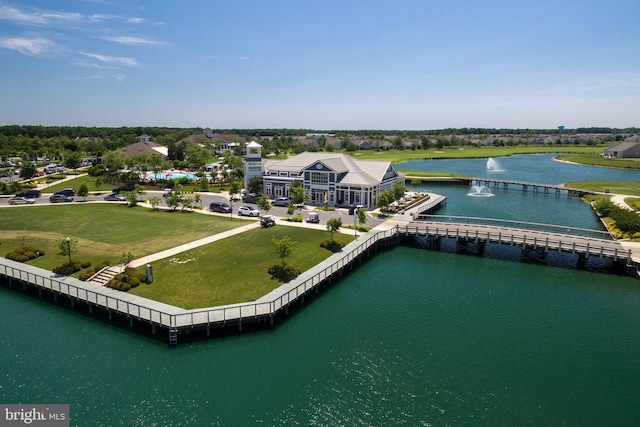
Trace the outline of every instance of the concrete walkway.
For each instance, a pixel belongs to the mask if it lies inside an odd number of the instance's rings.
[[[634,211],[633,210],[625,201],[626,198],[633,198],[638,199],[640,200],[637,196],[629,195],[617,194],[613,194],[611,197],[611,201],[618,206],[624,209],[630,210]]]
[[[197,240],[172,248],[134,260],[128,265],[131,267],[138,267],[162,259],[170,257],[175,255],[213,242],[260,227],[259,221],[256,221],[249,224]]]

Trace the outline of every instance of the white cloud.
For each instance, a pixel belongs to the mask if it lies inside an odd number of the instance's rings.
[[[76,12],[67,12],[33,9],[29,11],[25,10],[21,10],[10,6],[0,5],[0,20],[10,21],[18,24],[48,26],[53,26],[61,24],[62,22],[91,23],[106,21],[120,21],[138,25],[144,21],[142,18],[132,17],[125,17],[116,15],[98,14],[86,15]]]
[[[125,57],[118,57],[89,53],[81,52],[79,53],[88,57],[93,58],[99,61],[110,63],[118,64],[133,67],[137,67],[139,64],[135,58]]]
[[[164,45],[164,42],[148,39],[138,37],[126,36],[117,36],[113,37],[103,37],[104,40],[110,41],[123,44],[136,46],[143,45]]]
[[[55,43],[48,39],[36,37],[36,38],[13,37],[8,38],[9,37],[0,39],[0,47],[15,50],[27,55],[37,55],[48,52],[48,51],[56,46]]]
[[[52,25],[56,22],[62,21],[71,22],[78,22],[84,20],[84,17],[78,13],[72,13],[53,11],[43,11],[37,10],[30,12],[26,12],[10,6],[4,6],[0,6],[0,19],[22,24],[33,25]]]

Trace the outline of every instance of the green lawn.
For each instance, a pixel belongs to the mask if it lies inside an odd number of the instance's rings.
[[[606,167],[617,168],[636,169],[640,169],[640,159],[614,159],[603,157],[598,153],[582,153],[584,154],[566,155],[561,155],[556,158],[559,160],[564,160],[582,164]]]
[[[121,204],[91,203],[74,203],[57,205],[8,207],[0,209],[0,247],[4,255],[19,246],[22,239],[26,244],[44,250],[46,255],[38,258],[30,263],[36,266],[50,270],[67,260],[63,256],[57,255],[56,240],[66,236],[79,238],[79,250],[74,257],[91,261],[93,266],[106,258],[116,264],[123,252],[130,252],[137,258],[246,224],[248,220],[199,214],[194,212],[166,211],[154,211],[140,207],[129,208]]]
[[[138,258],[247,224],[248,220],[227,217],[168,211],[153,211],[142,207],[130,208],[120,204],[92,203],[74,203],[61,205],[8,207],[0,209],[0,246],[3,255],[20,246],[21,242],[44,251],[45,255],[28,263],[49,270],[65,262],[67,257],[57,254],[56,241],[67,236],[79,238],[79,250],[73,258],[89,260],[94,266],[106,258],[116,265],[124,252],[130,252]],[[281,284],[271,279],[267,271],[272,265],[280,262],[273,252],[271,238],[287,235],[296,242],[295,250],[287,262],[304,271],[330,256],[330,252],[319,246],[321,241],[330,237],[329,232],[277,225],[273,228],[252,230],[154,263],[154,284],[142,285],[129,292],[155,300],[186,308],[193,308],[255,300]],[[353,240],[353,236],[340,234],[335,237],[347,243]]]
[[[590,181],[583,181],[569,182],[564,185],[567,187],[571,187],[600,192],[605,192],[607,189],[610,193],[617,194],[621,194],[639,196],[640,198],[640,181],[615,181],[594,180]]]
[[[296,242],[292,256],[286,259],[287,263],[305,271],[331,255],[329,251],[320,247],[320,242],[330,237],[329,232],[279,225],[265,229],[255,229],[153,263],[154,282],[148,285],[143,284],[129,291],[130,293],[176,306],[190,309],[256,300],[281,285],[278,281],[271,280],[268,270],[271,266],[280,262],[272,250],[272,236],[279,238],[286,235]],[[341,234],[335,237],[347,243],[353,240],[353,236]]]

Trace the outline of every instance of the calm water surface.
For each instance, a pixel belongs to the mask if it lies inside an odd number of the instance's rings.
[[[420,170],[450,172],[454,172],[480,178],[505,179],[517,181],[556,185],[574,181],[591,180],[640,181],[640,171],[634,170],[607,168],[566,163],[554,160],[557,154],[529,154],[494,158],[498,166],[497,170],[487,170],[487,159],[453,159],[431,160],[415,160],[399,163],[396,167],[403,170]]]
[[[319,426],[462,425],[514,426],[518,425],[637,426],[640,422],[637,392],[640,387],[640,285],[632,278],[397,247],[371,259],[273,331],[170,348],[21,295],[0,288],[1,335],[0,370],[0,403],[70,403],[74,425],[83,426],[187,426],[315,425]],[[526,194],[516,191],[498,192],[491,198],[469,198],[464,187],[446,187],[449,197],[445,214],[502,217],[552,218],[560,224],[595,224],[587,205],[574,198]]]

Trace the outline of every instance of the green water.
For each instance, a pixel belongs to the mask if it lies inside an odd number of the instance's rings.
[[[524,425],[635,426],[640,424],[640,284],[631,278],[397,247],[373,258],[272,331],[170,348],[6,290],[0,290],[0,309],[2,316],[0,399],[2,403],[70,403],[73,425],[172,426],[238,426],[269,425],[364,426]]]

